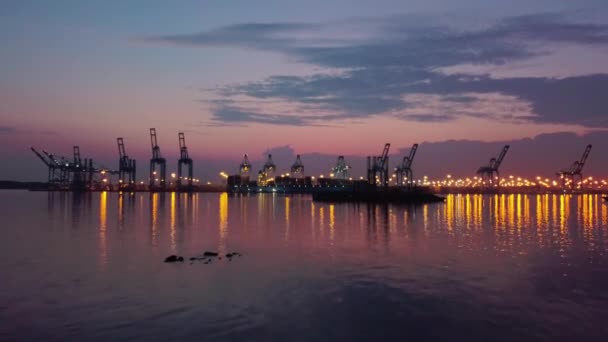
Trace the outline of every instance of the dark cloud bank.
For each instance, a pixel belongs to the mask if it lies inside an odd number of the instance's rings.
[[[413,16],[397,16],[379,20],[362,21],[361,25],[372,25],[376,33],[371,38],[346,40],[318,38],[301,38],[332,26],[332,24],[280,23],[231,25],[207,32],[149,37],[148,41],[158,41],[180,45],[205,46],[232,46],[284,53],[295,61],[308,63],[329,69],[340,69],[340,73],[321,73],[309,76],[275,76],[256,82],[226,86],[216,90],[217,95],[228,101],[216,103],[212,119],[217,123],[228,124],[251,123],[304,126],[345,119],[360,118],[382,115],[391,115],[403,120],[428,122],[447,121],[463,116],[476,114],[464,112],[457,113],[399,114],[401,110],[415,106],[402,97],[409,94],[426,94],[473,103],[476,99],[465,94],[498,94],[508,95],[530,104],[532,114],[519,119],[534,123],[578,124],[583,126],[608,128],[608,97],[604,95],[608,85],[608,74],[596,74],[562,78],[529,77],[493,78],[486,75],[446,74],[438,69],[462,65],[500,65],[550,54],[554,46],[572,45],[584,48],[608,45],[608,25],[573,21],[565,14],[537,14],[506,18],[482,28],[463,30],[432,24],[435,21]],[[264,114],[238,104],[237,98],[241,95],[256,99],[275,99],[308,106],[331,113],[327,115],[314,115]],[[488,119],[513,120],[510,114],[488,113]],[[350,24],[356,27],[359,23],[353,20]]]

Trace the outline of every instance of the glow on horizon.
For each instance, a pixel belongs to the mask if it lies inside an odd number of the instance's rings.
[[[260,157],[266,150],[288,145],[301,154],[311,154],[364,156],[377,153],[378,146],[391,141],[393,150],[406,149],[413,143],[435,143],[457,140],[496,142],[533,138],[543,133],[572,132],[580,135],[595,131],[595,127],[576,121],[529,120],[537,117],[537,104],[520,96],[493,91],[468,90],[447,97],[441,89],[402,93],[403,106],[375,111],[376,107],[361,113],[315,100],[339,99],[347,80],[339,78],[326,95],[301,98],[288,96],[307,92],[306,77],[347,75],[354,68],[333,66],[292,52],[303,47],[348,46],[387,36],[378,36],[392,13],[409,16],[421,14],[433,24],[449,23],[446,28],[476,30],[505,16],[532,15],[548,11],[595,24],[599,30],[607,23],[598,15],[608,8],[578,12],[585,4],[530,4],[520,0],[516,6],[470,0],[455,7],[451,4],[420,1],[408,4],[387,1],[384,7],[356,1],[347,8],[342,4],[322,4],[326,10],[320,18],[316,10],[297,10],[283,4],[268,7],[249,4],[234,4],[250,10],[244,12],[212,4],[187,3],[180,7],[154,3],[142,9],[129,5],[121,11],[113,5],[59,3],[55,5],[12,4],[10,14],[2,17],[0,42],[9,47],[0,68],[4,76],[0,82],[0,153],[15,161],[17,166],[0,171],[0,179],[21,176],[23,165],[32,165],[31,156],[23,156],[23,149],[32,145],[69,156],[72,145],[79,145],[85,154],[107,164],[113,163],[116,155],[115,137],[124,137],[128,154],[142,161],[149,157],[148,127],[157,127],[162,154],[171,159],[178,154],[177,132],[185,132],[192,157],[197,160],[217,161],[220,168],[219,161],[239,161],[243,153]],[[456,60],[431,70],[449,75],[461,73],[474,77],[490,74],[493,80],[515,77],[564,77],[607,73],[608,65],[603,58],[608,47],[602,41],[582,50],[567,36],[542,54],[520,60],[469,64]],[[299,77],[305,88],[268,96],[251,94],[223,98],[220,90],[242,85],[262,84],[272,76]],[[250,33],[256,41],[237,36],[239,25],[251,23],[304,24],[308,31],[286,31],[265,35],[266,29]],[[272,124],[247,121],[247,113],[290,119],[305,119],[302,124]],[[371,91],[382,84],[382,79],[355,79],[349,86],[355,95],[361,86]],[[243,112],[244,117],[217,117],[217,99]],[[479,9],[479,24],[472,24],[459,6]],[[195,37],[187,45],[145,37]],[[344,118],[306,121],[313,116],[344,116]],[[443,121],[434,118],[457,113],[451,120]],[[163,25],[168,19],[177,17],[183,19]],[[353,20],[371,14],[377,17]],[[25,18],[30,25],[22,31]]]

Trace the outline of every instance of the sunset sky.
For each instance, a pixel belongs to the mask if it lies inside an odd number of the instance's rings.
[[[587,143],[594,143],[587,172],[603,177],[608,171],[608,1],[549,0],[525,1],[452,0],[390,1],[128,1],[73,1],[4,1],[0,6],[0,153],[3,160],[0,179],[44,180],[45,168],[29,150],[30,145],[68,156],[73,145],[79,145],[84,155],[107,167],[117,168],[116,137],[124,137],[128,154],[137,159],[143,179],[150,154],[148,128],[156,127],[162,154],[169,160],[169,172],[175,169],[178,148],[177,132],[184,131],[198,178],[215,179],[219,170],[235,172],[243,153],[248,153],[258,170],[263,154],[272,151],[280,170],[287,170],[298,153],[311,173],[330,169],[337,155],[345,155],[359,168],[365,155],[380,153],[385,142],[391,142],[394,162],[414,143],[422,143],[416,163],[417,173],[438,176],[448,173],[471,175],[506,143],[513,145],[504,165],[505,171],[530,176],[540,173],[553,174],[579,157]]]

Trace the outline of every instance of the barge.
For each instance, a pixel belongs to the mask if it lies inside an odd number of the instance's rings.
[[[432,193],[429,189],[418,187],[384,187],[372,185],[366,182],[352,182],[351,184],[335,187],[317,187],[313,188],[312,193],[313,200],[317,201],[338,202],[356,202],[401,203],[421,204],[443,202],[445,199]]]

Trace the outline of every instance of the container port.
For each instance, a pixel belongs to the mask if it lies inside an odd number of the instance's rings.
[[[248,154],[244,155],[236,173],[220,172],[222,182],[203,182],[195,176],[194,160],[190,156],[184,133],[178,132],[179,157],[176,162],[175,172],[168,173],[167,160],[161,153],[155,128],[150,128],[150,149],[149,172],[146,178],[138,177],[138,169],[136,160],[128,156],[123,137],[117,137],[118,164],[116,169],[98,166],[92,158],[82,158],[79,146],[72,146],[72,157],[68,158],[31,147],[31,151],[40,159],[47,169],[47,182],[24,187],[34,190],[55,191],[105,191],[150,192],[176,191],[181,192],[213,192],[226,191],[234,193],[332,193],[348,191],[369,191],[370,187],[384,191],[400,192],[445,194],[452,193],[606,193],[608,189],[608,180],[583,175],[584,168],[592,149],[592,145],[587,145],[581,157],[566,168],[560,169],[552,176],[521,177],[515,175],[501,176],[500,169],[510,149],[510,145],[505,145],[496,157],[490,158],[488,163],[477,168],[474,176],[462,178],[452,177],[449,173],[442,179],[432,179],[424,175],[415,177],[413,167],[419,145],[415,143],[393,168],[389,167],[389,155],[390,144],[386,143],[380,155],[367,157],[366,176],[353,176],[353,171],[362,172],[351,168],[344,156],[338,156],[334,167],[327,166],[329,173],[316,176],[305,174],[305,162],[299,154],[286,172],[280,174],[271,154],[267,155],[262,167],[255,173]]]

